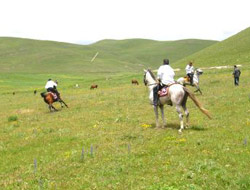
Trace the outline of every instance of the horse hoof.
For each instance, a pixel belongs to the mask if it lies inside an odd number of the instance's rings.
[[[179,132],[177,133],[182,134],[182,130],[181,129],[177,131]]]

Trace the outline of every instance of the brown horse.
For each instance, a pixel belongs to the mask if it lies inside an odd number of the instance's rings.
[[[94,89],[98,87],[98,85],[94,84],[92,84],[90,88],[90,89]]]
[[[138,81],[136,79],[132,79],[131,83],[137,85],[139,85]]]
[[[63,107],[62,103],[63,104],[68,108],[68,106],[59,96],[56,100],[53,98],[53,94],[50,92],[46,93],[48,92],[44,92],[40,94],[42,95],[41,96],[44,98],[45,104],[46,102],[49,106],[49,109],[51,112],[53,107],[54,111],[59,111],[52,105],[53,103],[58,101],[61,105],[61,107]]]

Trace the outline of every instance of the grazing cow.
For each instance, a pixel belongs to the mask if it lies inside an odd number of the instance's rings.
[[[137,85],[139,85],[138,81],[136,79],[132,79],[131,83]]]
[[[94,84],[92,84],[90,88],[90,89],[94,89],[98,87],[98,85]]]
[[[37,91],[38,90],[34,90],[34,95],[36,95]]]

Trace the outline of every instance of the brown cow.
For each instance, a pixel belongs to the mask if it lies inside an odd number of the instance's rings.
[[[137,85],[139,85],[138,81],[136,79],[132,79],[131,83]]]
[[[98,85],[94,84],[92,84],[90,88],[90,89],[94,89],[98,87]]]

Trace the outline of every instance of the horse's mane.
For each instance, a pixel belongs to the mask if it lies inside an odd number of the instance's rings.
[[[153,73],[149,68],[148,71],[153,79],[156,80],[156,78]]]

